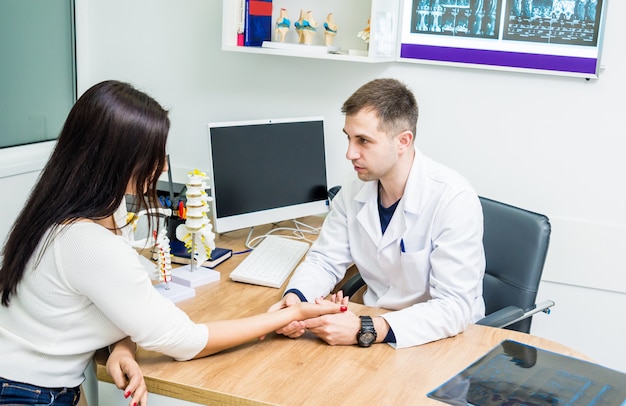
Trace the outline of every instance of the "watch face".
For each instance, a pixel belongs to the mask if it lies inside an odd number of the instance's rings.
[[[362,333],[359,336],[358,340],[360,345],[371,345],[374,341],[376,336],[372,333],[374,332],[366,331]]]
[[[376,333],[372,319],[370,316],[360,316],[361,322],[361,330],[357,334],[357,341],[360,347],[368,347],[375,342],[376,338]]]

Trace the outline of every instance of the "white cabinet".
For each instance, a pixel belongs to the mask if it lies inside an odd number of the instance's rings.
[[[397,60],[400,0],[272,0],[272,44],[272,48],[237,46],[237,32],[241,29],[242,7],[245,7],[245,0],[223,0],[222,50],[229,51],[303,57],[364,62],[389,62]],[[306,12],[310,11],[314,21],[318,23],[319,27],[310,45],[300,44],[293,24],[299,19],[301,10]],[[276,38],[275,27],[281,8],[285,8],[292,24],[284,42],[279,43]],[[329,53],[324,44],[324,30],[323,25],[329,13],[333,13],[333,19],[338,28],[333,44],[333,53]],[[358,33],[367,27],[370,20],[370,36],[369,45],[358,37]]]

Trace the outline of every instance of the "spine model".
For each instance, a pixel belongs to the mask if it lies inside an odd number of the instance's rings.
[[[209,220],[207,214],[209,210],[209,203],[210,199],[205,191],[207,187],[205,180],[206,174],[196,169],[188,174],[185,210],[186,220],[184,224],[179,225],[176,229],[176,237],[184,243],[190,253],[192,271],[198,263],[200,264],[209,259],[211,252],[215,247],[215,235],[212,230],[212,225]]]

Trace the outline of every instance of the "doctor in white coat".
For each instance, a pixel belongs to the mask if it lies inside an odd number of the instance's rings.
[[[422,155],[414,146],[418,109],[414,95],[404,84],[394,79],[377,79],[362,86],[343,104],[342,111],[345,115],[344,131],[348,140],[347,158],[352,162],[356,176],[345,182],[333,201],[319,237],[289,282],[282,300],[273,306],[270,311],[289,306],[301,301],[315,301],[328,294],[344,276],[347,268],[354,263],[368,286],[363,298],[365,305],[393,310],[378,317],[358,316],[349,311],[291,323],[276,332],[294,338],[309,330],[331,345],[358,345],[366,347],[383,341],[397,348],[418,345],[458,334],[485,315],[482,286],[485,264],[482,241],[483,225],[482,209],[477,195],[467,180],[452,170]],[[340,292],[331,299],[346,304],[348,299]]]

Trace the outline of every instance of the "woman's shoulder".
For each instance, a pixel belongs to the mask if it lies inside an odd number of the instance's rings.
[[[126,245],[123,239],[116,235],[110,230],[92,221],[86,220],[82,220],[71,223],[59,225],[55,231],[53,240],[57,243],[85,246],[94,245],[99,247],[110,246]]]
[[[57,259],[67,266],[73,265],[82,266],[87,261],[95,267],[104,266],[125,265],[137,256],[136,252],[124,238],[115,234],[101,225],[86,220],[58,226],[50,242]]]
[[[83,219],[85,220],[79,220],[68,223],[60,224],[57,228],[59,235],[63,234],[74,235],[83,235],[94,234],[98,235],[105,234],[103,235],[110,234],[114,236],[113,232],[112,232],[101,225],[91,220]]]

